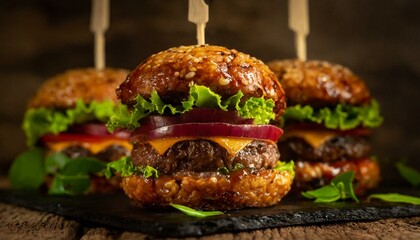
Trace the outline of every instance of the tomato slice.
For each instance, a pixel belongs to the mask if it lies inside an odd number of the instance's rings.
[[[112,133],[108,132],[105,123],[86,123],[84,124],[76,124],[70,127],[68,131],[62,133],[56,134],[46,134],[39,139],[44,143],[49,142],[66,142],[70,141],[85,142],[99,142],[109,140],[129,140],[131,132],[123,130],[118,130]]]
[[[109,140],[128,140],[128,138],[123,138],[112,135],[104,136],[97,136],[82,134],[65,133],[61,133],[56,135],[54,134],[47,134],[41,137],[40,141],[44,143],[53,142],[73,142],[71,141],[78,142],[99,142]]]
[[[283,130],[273,125],[264,125],[242,124],[234,124],[222,123],[216,122],[218,123],[187,123],[170,125],[158,128],[145,133],[141,129],[141,127],[133,132],[132,136],[132,140],[137,141],[145,141],[157,139],[176,137],[229,137],[248,138],[266,140],[277,142],[277,141],[283,133]]]

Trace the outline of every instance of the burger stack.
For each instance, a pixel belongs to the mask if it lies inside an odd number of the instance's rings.
[[[280,151],[284,160],[294,160],[296,165],[296,176],[293,187],[295,191],[314,189],[329,183],[338,174],[349,171],[355,171],[355,192],[359,195],[377,186],[380,179],[380,169],[378,163],[371,154],[371,145],[369,140],[371,129],[380,126],[382,122],[378,104],[372,97],[365,83],[348,68],[335,64],[319,61],[282,60],[268,63],[269,67],[274,71],[286,92],[287,108],[282,117],[282,122],[285,132],[279,142]]]

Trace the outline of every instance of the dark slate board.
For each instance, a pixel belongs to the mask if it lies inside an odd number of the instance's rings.
[[[317,224],[336,222],[373,220],[394,217],[420,216],[420,206],[382,202],[378,201],[370,202],[363,201],[359,204],[352,202],[343,202],[316,204],[310,201],[299,199],[291,195],[285,198],[279,205],[267,208],[228,211],[223,215],[201,219],[190,217],[173,209],[162,210],[137,208],[121,193],[94,195],[70,197],[60,196],[48,196],[35,192],[27,192],[12,190],[0,190],[0,201],[30,208],[36,210],[49,212],[70,218],[89,226],[104,226],[144,233],[159,237],[176,237],[199,236],[227,232],[236,232],[278,227],[298,225]],[[396,192],[420,196],[419,190],[410,189],[406,190],[399,188]],[[380,192],[392,192],[388,190]]]

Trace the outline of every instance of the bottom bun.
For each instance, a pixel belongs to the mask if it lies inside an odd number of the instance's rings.
[[[211,210],[223,210],[238,209],[248,207],[265,207],[277,204],[290,190],[293,179],[292,173],[288,171],[279,171],[271,169],[262,169],[258,170],[242,169],[230,173],[229,175],[223,175],[216,172],[206,172],[202,173],[186,172],[179,172],[173,175],[168,175],[155,178],[145,178],[141,176],[134,175],[130,177],[123,178],[122,183],[122,188],[129,197],[142,207],[164,207],[171,203],[179,204],[198,209]]]
[[[296,176],[293,185],[293,192],[298,192],[310,190],[329,184],[334,177],[344,172],[353,171],[355,172],[354,182],[355,184],[355,191],[356,195],[362,195],[367,191],[376,187],[380,180],[380,168],[377,161],[369,158],[364,159],[352,160],[345,160],[334,162],[317,162],[295,161],[295,170]]]

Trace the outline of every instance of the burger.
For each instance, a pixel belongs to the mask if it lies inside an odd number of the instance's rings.
[[[46,183],[50,193],[63,194],[75,194],[91,192],[99,192],[117,189],[119,183],[116,178],[108,180],[102,176],[97,175],[105,166],[106,162],[113,161],[130,154],[132,147],[128,140],[130,134],[121,130],[112,134],[108,132],[105,124],[120,104],[114,91],[125,79],[129,71],[119,69],[112,69],[98,70],[87,68],[89,69],[74,69],[53,77],[44,82],[33,97],[28,101],[28,108],[24,115],[23,126],[29,150],[16,159],[10,171],[12,183],[19,188],[38,188],[41,184]],[[38,168],[26,169],[34,165],[35,159],[39,159]]]
[[[285,108],[284,91],[271,70],[259,60],[243,53],[218,46],[204,45],[174,47],[151,56],[133,70],[117,90],[118,97],[126,107],[113,116],[108,123],[109,129],[123,128],[132,130],[131,138],[133,145],[131,159],[127,158],[108,164],[108,171],[122,175],[122,187],[126,194],[141,207],[164,207],[172,203],[184,205],[198,209],[217,209],[221,210],[270,206],[276,204],[289,192],[294,175],[293,163],[279,162],[280,156],[276,143],[283,130],[272,124],[278,121]]]
[[[282,122],[285,132],[279,142],[280,151],[285,159],[294,159],[296,166],[296,176],[293,187],[297,191],[308,190],[329,184],[332,178],[343,172],[354,171],[355,175],[355,192],[359,195],[377,186],[380,179],[380,169],[378,163],[371,154],[371,145],[369,141],[372,129],[381,125],[382,119],[377,101],[373,99],[365,83],[349,69],[339,65],[321,61],[310,61],[304,62],[296,60],[271,61],[268,65],[277,76],[285,90],[288,107],[282,117]]]

